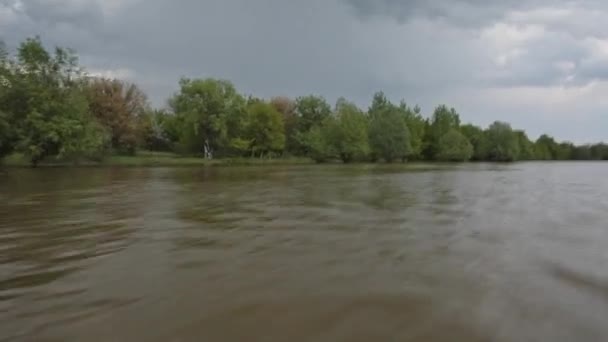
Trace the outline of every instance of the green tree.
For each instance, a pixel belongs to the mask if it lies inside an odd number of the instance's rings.
[[[376,115],[394,107],[394,105],[388,100],[383,92],[376,92],[373,96],[372,100],[372,104],[370,106],[368,110],[368,114],[372,119]]]
[[[473,147],[473,153],[471,159],[475,161],[483,161],[487,160],[488,147],[488,141],[487,137],[485,133],[480,127],[470,124],[466,124],[461,127],[461,131],[463,135],[467,138]]]
[[[444,136],[449,132],[453,130],[458,131],[460,126],[460,119],[459,115],[454,108],[448,109],[444,104],[435,109],[429,129],[427,131],[427,135],[426,139],[427,141],[425,154],[428,159],[441,159],[439,155],[446,155],[441,151],[442,146],[441,142]]]
[[[309,139],[304,136],[313,128],[322,125],[326,119],[330,117],[332,112],[331,107],[324,98],[319,96],[311,95],[297,98],[295,104],[295,108],[298,119],[297,120],[297,127],[296,140],[299,146],[296,148],[297,154],[306,155],[311,152],[307,147],[309,144]]]
[[[556,160],[569,160],[573,159],[573,152],[575,148],[575,147],[572,143],[568,142],[565,142],[561,143],[556,146],[555,157]]]
[[[370,119],[369,136],[369,141],[372,152],[377,156],[381,157],[387,162],[391,162],[396,159],[400,158],[404,159],[411,154],[412,149],[410,139],[410,133],[405,121],[398,108],[394,106],[389,106],[374,112]]]
[[[150,123],[143,117],[149,111],[149,107],[146,95],[134,84],[130,84],[116,79],[92,78],[88,84],[87,89],[87,95],[91,112],[102,126],[110,133],[111,139],[111,146],[116,151],[127,154],[134,154],[138,145],[142,142],[142,138],[145,133],[142,124]]]
[[[248,106],[248,116],[245,140],[249,142],[249,146],[252,156],[259,154],[261,157],[270,152],[280,152],[284,149],[285,145],[284,124],[282,115],[277,111],[273,105],[263,102],[254,102]]]
[[[342,99],[337,102],[336,111],[337,116],[331,136],[335,149],[339,155],[343,162],[347,163],[367,156],[370,150],[368,136],[368,124],[367,119],[362,111],[357,106]]]
[[[557,153],[557,148],[558,148],[556,140],[552,137],[545,134],[541,135],[535,143],[535,155],[538,160],[552,160],[556,159]]]
[[[520,152],[518,138],[516,134],[508,123],[500,122],[496,121],[486,131],[488,147],[487,154],[489,161],[509,162],[517,160]]]
[[[608,145],[603,143],[599,143],[591,146],[590,149],[591,159],[594,160],[608,160]]]
[[[534,147],[534,143],[530,140],[525,132],[520,130],[514,131],[516,135],[518,140],[519,150],[519,160],[532,160],[536,159],[536,153]]]
[[[293,155],[298,154],[301,149],[298,139],[297,140],[299,116],[296,112],[296,103],[292,99],[285,97],[273,97],[270,102],[278,112],[282,114],[284,126],[285,140],[286,138],[285,147],[286,152]]]
[[[331,107],[323,97],[311,95],[310,96],[300,97],[296,100],[295,108],[299,118],[298,127],[299,132],[303,133],[308,131],[313,127],[320,125],[327,118],[332,114]]]
[[[4,56],[3,78],[4,88],[0,97],[0,111],[10,118],[10,130],[14,133],[15,150],[26,155],[34,166],[47,157],[54,156],[61,158],[69,158],[96,157],[102,154],[107,140],[103,130],[91,116],[84,90],[82,71],[78,66],[76,55],[70,50],[57,47],[52,55],[47,51],[39,38],[30,38],[21,43],[15,59],[9,60]]]
[[[400,104],[399,108],[403,116],[410,133],[410,139],[411,151],[409,157],[411,159],[421,159],[423,150],[423,141],[425,133],[426,121],[422,116],[420,106],[415,106],[412,110],[403,100]]]
[[[336,119],[332,117],[328,117],[320,124],[313,127],[307,132],[301,135],[300,140],[303,146],[308,152],[308,156],[320,163],[336,157],[337,153],[335,146],[335,140],[334,135],[336,124]]]
[[[5,112],[0,109],[0,160],[12,151],[14,142],[13,139],[13,134],[10,129],[11,125],[11,118],[8,112]],[[7,102],[7,98],[11,84],[9,77],[11,73],[8,58],[8,53],[2,41],[0,41],[0,105]]]
[[[184,151],[190,153],[201,153],[208,158],[213,158],[216,153],[222,154],[230,149],[231,138],[228,130],[239,131],[241,130],[229,125],[228,121],[234,123],[239,122],[238,118],[246,117],[246,101],[236,90],[230,81],[211,79],[181,79],[180,84],[180,91],[170,100],[170,104],[175,114],[183,124],[180,136],[180,143]]]
[[[469,160],[473,154],[473,147],[466,137],[456,129],[451,129],[440,139],[438,149],[439,153],[436,155],[436,159],[440,161],[461,162]]]
[[[590,160],[592,159],[591,152],[591,147],[588,145],[585,145],[581,146],[576,146],[572,152],[572,159],[577,160]]]

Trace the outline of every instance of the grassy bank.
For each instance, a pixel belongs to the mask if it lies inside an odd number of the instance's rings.
[[[314,162],[307,158],[283,158],[269,159],[247,158],[236,158],[216,159],[210,160],[197,157],[186,157],[171,153],[157,152],[140,152],[133,156],[108,156],[99,161],[83,160],[74,161],[51,158],[40,163],[37,167],[68,167],[77,166],[100,167],[185,167],[208,166],[230,166],[259,165],[285,165],[310,164]],[[0,163],[0,165],[7,167],[32,167],[29,161],[25,156],[18,154],[12,154],[3,159]]]

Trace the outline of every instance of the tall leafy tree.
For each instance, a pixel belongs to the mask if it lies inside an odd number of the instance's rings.
[[[459,115],[454,108],[449,109],[444,104],[435,109],[432,118],[431,123],[427,132],[427,137],[426,156],[430,159],[440,159],[438,155],[442,154],[441,147],[443,146],[441,143],[442,138],[449,132],[454,130],[458,131],[460,126],[460,119]]]
[[[4,56],[2,82],[7,85],[0,96],[0,111],[13,118],[10,122],[15,141],[14,148],[28,157],[34,166],[47,157],[54,156],[65,158],[90,157],[100,155],[105,145],[106,138],[102,129],[90,115],[88,103],[84,91],[82,72],[75,55],[70,49],[56,48],[53,54],[47,51],[39,38],[30,38],[20,44],[15,58],[8,61]]]
[[[569,160],[573,158],[573,152],[575,148],[575,147],[572,143],[568,142],[562,142],[564,143],[559,143],[556,148],[555,155],[555,159],[560,160]]]
[[[0,40],[0,104],[6,103],[9,92],[9,88],[11,87],[10,77],[11,73],[8,57],[8,53],[3,42]],[[9,113],[0,109],[0,159],[12,151],[14,142],[13,135],[10,128],[11,126],[11,117],[9,117]]]
[[[544,134],[539,137],[535,143],[535,154],[537,159],[542,160],[552,160],[556,159],[557,153],[558,145],[554,138],[548,135]]]
[[[412,149],[410,139],[410,133],[405,121],[398,108],[394,106],[389,106],[385,109],[379,110],[372,115],[370,119],[369,136],[369,140],[371,149],[374,154],[382,158],[387,162],[391,162],[398,158],[404,159],[411,154]]]
[[[311,128],[308,132],[301,134],[300,140],[304,148],[306,148],[309,157],[320,163],[337,157],[338,152],[336,149],[335,139],[334,135],[336,131],[336,119],[330,116],[321,123]]]
[[[423,146],[423,141],[425,133],[426,121],[422,116],[420,107],[416,106],[413,108],[408,107],[406,103],[403,100],[400,104],[399,108],[403,116],[410,133],[410,139],[411,151],[409,157],[412,159],[418,159],[422,158]]]
[[[319,125],[332,114],[331,107],[328,103],[325,98],[319,96],[309,95],[310,96],[299,97],[296,101],[295,106],[296,112],[299,118],[298,123],[298,130],[302,133],[306,132],[313,127]]]
[[[273,97],[270,102],[277,111],[281,114],[283,118],[285,138],[285,150],[290,154],[297,154],[301,149],[297,138],[299,117],[296,111],[296,102],[287,97]]]
[[[263,102],[256,102],[248,105],[248,117],[246,125],[246,131],[245,140],[249,142],[249,146],[252,155],[258,155],[261,157],[270,152],[281,152],[285,146],[285,139],[283,118],[281,114],[277,111],[273,105]]]
[[[438,152],[435,159],[441,161],[460,162],[468,161],[473,154],[473,147],[466,137],[456,129],[452,129],[443,135],[439,141]]]
[[[530,140],[525,132],[520,130],[514,131],[516,135],[518,140],[519,150],[519,160],[534,160],[536,157],[536,155],[534,147],[534,143]]]
[[[141,125],[146,123],[144,116],[149,109],[146,96],[135,84],[131,84],[115,79],[93,78],[89,83],[87,89],[87,94],[91,112],[97,119],[108,131],[111,137],[111,144],[113,149],[122,153],[134,154],[138,144],[142,142],[145,127]]]
[[[496,121],[486,131],[488,146],[488,159],[492,161],[514,161],[518,159],[520,151],[519,144],[519,140],[516,133],[512,130],[511,126],[507,123]]]
[[[473,153],[471,159],[475,161],[483,161],[487,159],[488,147],[489,149],[487,136],[483,130],[479,127],[471,124],[467,124],[460,127],[463,135],[467,138],[473,147]]]
[[[180,90],[170,101],[170,106],[183,123],[182,132],[180,139],[180,143],[185,151],[189,153],[200,153],[211,159],[218,151],[220,154],[230,147],[230,142],[228,121],[232,118],[241,117],[246,113],[246,101],[236,90],[232,83],[223,80],[209,79],[181,79],[180,84]],[[231,120],[235,123],[240,120]]]
[[[332,137],[335,148],[343,162],[347,163],[357,159],[364,158],[369,153],[368,122],[364,113],[354,104],[342,99],[338,101],[336,108],[336,114],[337,118],[334,120]]]

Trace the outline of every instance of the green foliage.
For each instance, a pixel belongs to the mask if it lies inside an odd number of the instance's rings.
[[[333,131],[330,135],[335,149],[343,162],[347,163],[357,159],[361,159],[367,156],[370,150],[368,138],[368,121],[363,112],[352,103],[342,100],[338,102],[336,110],[337,119],[329,122],[333,122]]]
[[[514,132],[517,137],[519,148],[519,160],[534,160],[536,157],[535,147],[533,142],[529,139],[525,132],[519,130]]]
[[[12,152],[13,148],[13,139],[10,127],[9,116],[5,113],[0,111],[0,159]]]
[[[301,97],[296,100],[295,107],[296,112],[299,118],[298,121],[298,132],[303,133],[307,132],[312,128],[320,124],[331,115],[331,107],[323,97],[311,95],[309,96]]]
[[[461,132],[469,141],[473,147],[473,153],[471,159],[475,161],[482,161],[487,159],[489,147],[487,136],[483,130],[479,127],[475,126],[471,124],[461,126]]]
[[[555,159],[560,160],[568,160],[573,159],[573,152],[575,148],[575,146],[571,143],[567,142],[563,142],[563,143],[558,144],[555,152]]]
[[[299,117],[296,111],[296,102],[286,97],[274,97],[270,102],[273,107],[280,113],[281,113],[284,125],[285,145],[285,151],[289,154],[295,155],[301,150],[299,142],[297,138],[298,134]]]
[[[87,84],[86,90],[91,113],[110,135],[112,149],[122,154],[134,155],[137,147],[143,143],[143,136],[147,133],[143,130],[151,129],[145,125],[151,124],[145,116],[149,110],[146,96],[136,85],[127,83],[119,80],[112,80],[100,78],[93,78]]]
[[[324,162],[335,157],[337,153],[334,146],[333,134],[335,131],[335,119],[331,117],[327,117],[320,125],[316,125],[307,132],[302,134],[300,138],[302,145],[306,148],[308,156],[315,160],[317,162]]]
[[[233,142],[233,146],[245,146],[243,142],[249,142],[249,147],[252,155],[260,154],[261,156],[269,152],[281,152],[285,146],[285,142],[284,125],[282,115],[271,104],[263,102],[254,102],[248,106],[248,118],[246,122],[246,131],[245,138],[237,137]]]
[[[438,150],[440,151],[437,155],[437,160],[442,161],[459,162],[468,161],[473,154],[473,147],[466,137],[456,129],[450,129],[444,136],[440,138]]]
[[[443,105],[436,108],[431,118],[422,117],[420,107],[410,108],[405,102],[395,105],[381,92],[375,93],[367,113],[363,113],[355,104],[339,99],[334,112],[323,97],[310,95],[293,100],[283,97],[277,97],[268,102],[258,98],[241,96],[230,82],[216,79],[181,79],[179,91],[169,100],[170,112],[151,109],[143,92],[135,85],[118,80],[92,79],[79,67],[76,55],[69,49],[57,48],[49,53],[38,38],[29,38],[22,43],[12,56],[0,41],[0,159],[8,154],[25,157],[32,165],[87,160],[97,163],[111,151],[132,154],[142,149],[211,157],[238,158],[253,156],[308,156],[318,161],[340,159],[344,162],[383,159],[390,162],[396,159],[455,161],[475,160],[480,161],[549,160],[608,160],[608,144],[576,146],[568,142],[559,142],[545,134],[533,143],[523,131],[513,130],[508,123],[496,122],[485,131],[474,125],[460,125],[460,117],[456,110]],[[112,156],[122,163],[126,157]]]
[[[599,143],[592,146],[590,148],[591,159],[594,160],[608,160],[608,145],[603,143]]]
[[[424,145],[424,137],[427,123],[420,113],[421,111],[420,107],[416,106],[413,109],[408,107],[406,103],[402,101],[400,104],[399,108],[409,130],[410,136],[411,151],[409,155],[409,159],[421,159]]]
[[[81,74],[76,57],[71,51],[59,48],[52,54],[46,51],[39,38],[25,40],[20,46],[16,58],[12,60],[4,59],[2,70],[5,86],[0,97],[0,111],[6,113],[4,120],[9,122],[13,137],[15,150],[24,154],[30,159],[32,165],[36,165],[46,157],[53,156],[64,158],[91,157],[100,155],[106,144],[105,132],[90,115],[88,103],[84,94]]]
[[[404,118],[401,113],[398,107],[389,104],[382,107],[378,107],[374,112],[370,112],[370,117],[369,140],[372,152],[377,156],[382,157],[387,163],[399,158],[404,159],[411,153],[412,149],[410,139],[410,134]]]
[[[514,132],[509,124],[501,122],[494,122],[486,131],[488,147],[487,152],[487,158],[491,161],[508,162],[517,160],[520,152],[518,135]]]
[[[432,159],[441,160],[440,155],[445,155],[444,151],[442,151],[442,145],[441,143],[444,136],[449,132],[453,130],[459,131],[460,121],[459,115],[453,108],[449,109],[443,104],[435,109],[426,137],[427,141],[425,154],[428,159]]]
[[[558,146],[557,142],[551,137],[547,135],[542,135],[536,142],[534,147],[535,151],[536,159],[541,160],[552,160],[556,159]]]
[[[195,154],[201,153],[207,157],[212,157],[217,153],[226,152],[230,146],[229,127],[228,122],[236,123],[246,116],[246,101],[236,90],[230,81],[211,79],[200,79],[196,80],[182,79],[180,83],[180,91],[170,100],[170,104],[175,114],[183,124],[181,128],[180,143],[185,152]]]

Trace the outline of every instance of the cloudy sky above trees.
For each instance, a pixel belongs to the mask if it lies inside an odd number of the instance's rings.
[[[366,108],[374,91],[382,90],[393,100],[405,99],[410,104],[420,104],[427,116],[440,103],[456,107],[464,121],[485,126],[495,120],[509,121],[514,127],[526,129],[534,139],[543,132],[579,143],[608,139],[608,1],[597,0],[263,0],[0,0],[0,38],[12,49],[27,36],[39,35],[49,45],[72,47],[80,54],[81,62],[91,73],[135,81],[146,91],[155,105],[161,106],[176,89],[179,77],[217,77],[231,80],[244,93],[263,97],[321,94],[333,102],[341,95]]]

